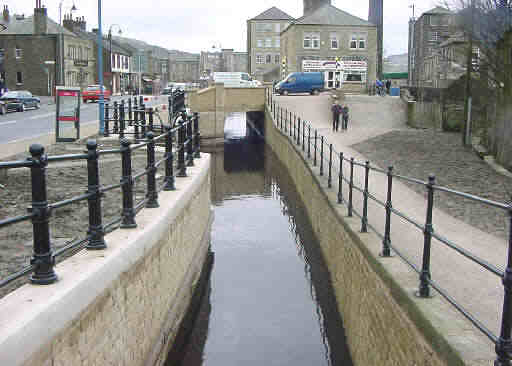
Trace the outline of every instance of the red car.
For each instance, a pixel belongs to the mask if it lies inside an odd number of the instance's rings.
[[[85,104],[89,101],[98,101],[100,98],[100,86],[98,85],[89,85],[85,91],[82,94],[83,103]],[[104,100],[109,101],[110,101],[111,97],[111,92],[103,86]]]

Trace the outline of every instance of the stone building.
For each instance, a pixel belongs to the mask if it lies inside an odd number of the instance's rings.
[[[447,9],[441,7],[437,7],[424,13],[417,19],[411,19],[409,26],[409,47],[408,51],[409,59],[409,85],[416,87],[436,87],[433,76],[434,58],[440,51],[440,45],[451,37],[454,33],[452,25],[454,25],[454,14]]]
[[[281,63],[281,32],[289,26],[295,19],[276,7],[268,9],[252,19],[247,20],[247,51],[248,55],[247,64],[247,72],[259,80],[265,80],[264,74],[273,72],[278,74]],[[310,6],[309,1],[305,1],[305,9],[306,3]]]
[[[234,49],[219,49],[221,50],[202,51],[200,57],[200,73],[203,78],[210,78],[214,72],[247,72],[247,52],[235,52]]]
[[[28,90],[37,95],[52,95],[56,85],[75,86],[83,87],[94,82],[94,74],[96,67],[96,62],[93,53],[93,43],[88,40],[82,39],[50,19],[47,15],[47,9],[43,7],[36,7],[32,17],[9,16],[9,8],[5,7],[3,13],[3,24],[8,28],[0,33],[0,56],[2,60],[0,72],[7,88],[13,90]]]
[[[358,91],[364,91],[368,83],[373,83],[377,75],[377,27],[369,22],[352,15],[331,5],[329,1],[321,1],[315,9],[308,1],[304,3],[305,15],[295,21],[288,27],[281,32],[282,75],[292,72],[303,72],[320,71],[326,73],[328,88],[340,88]]]
[[[369,5],[369,10],[368,21],[373,24],[377,26],[377,76],[382,79],[383,69],[383,0],[370,0]]]
[[[200,55],[171,55],[170,59],[169,68],[169,80],[176,82],[197,82],[200,78]]]

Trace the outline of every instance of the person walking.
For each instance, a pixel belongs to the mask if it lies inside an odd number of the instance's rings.
[[[348,106],[346,105],[342,108],[341,112],[342,116],[342,128],[343,130],[347,130],[348,128],[349,110]]]
[[[338,101],[335,101],[331,108],[333,115],[333,132],[337,132],[339,127],[340,114],[341,114],[342,109]]]
[[[385,84],[386,88],[387,94],[390,95],[391,81],[388,79]]]

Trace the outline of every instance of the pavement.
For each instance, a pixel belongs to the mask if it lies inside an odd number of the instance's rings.
[[[277,103],[310,123],[337,152],[343,152],[346,158],[354,157],[359,162],[365,162],[368,158],[357,151],[351,146],[393,131],[407,130],[405,107],[398,97],[388,97],[357,95],[348,95],[343,103],[349,105],[350,115],[348,131],[333,132],[330,112],[331,100],[327,94],[316,96],[274,96]],[[501,277],[494,275],[433,238],[431,256],[431,275],[433,280],[486,327],[499,337],[504,293]],[[419,284],[418,275],[397,256],[390,258],[379,258],[382,244],[373,234],[359,234],[364,238],[374,237],[368,248],[383,266],[409,295],[411,299],[434,326],[457,351],[468,365],[489,365],[496,357],[493,343],[450,305],[443,297],[432,290],[435,295],[432,299],[421,299],[414,296]],[[505,239],[489,234],[450,215],[440,208],[433,208],[433,225],[435,233],[449,239],[469,252],[503,270],[506,266],[508,244]],[[391,223],[391,244],[411,260],[417,267],[421,269],[424,238],[423,232],[394,214]],[[395,178],[393,184],[393,208],[405,213],[419,223],[424,224],[426,215],[426,193],[417,193]],[[369,181],[369,192],[381,201],[386,202],[387,176],[372,171]],[[370,199],[368,206],[369,223],[383,233],[385,221],[385,209]],[[356,167],[354,175],[355,186],[364,187],[364,168]],[[362,213],[362,194],[354,190],[354,208]],[[348,222],[360,228],[360,219],[344,217]],[[348,186],[344,184],[343,196],[348,198]],[[343,167],[345,177],[349,172],[349,163]],[[424,180],[426,177],[412,177]],[[337,183],[332,190],[337,190]]]

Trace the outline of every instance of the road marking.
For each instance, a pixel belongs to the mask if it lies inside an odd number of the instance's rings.
[[[48,114],[43,114],[30,117],[28,119],[32,120],[35,119],[43,118],[48,117],[56,114],[54,113],[46,113]]]
[[[0,123],[0,125],[6,125],[18,123],[17,122],[16,120],[12,120],[14,121],[9,121]]]

